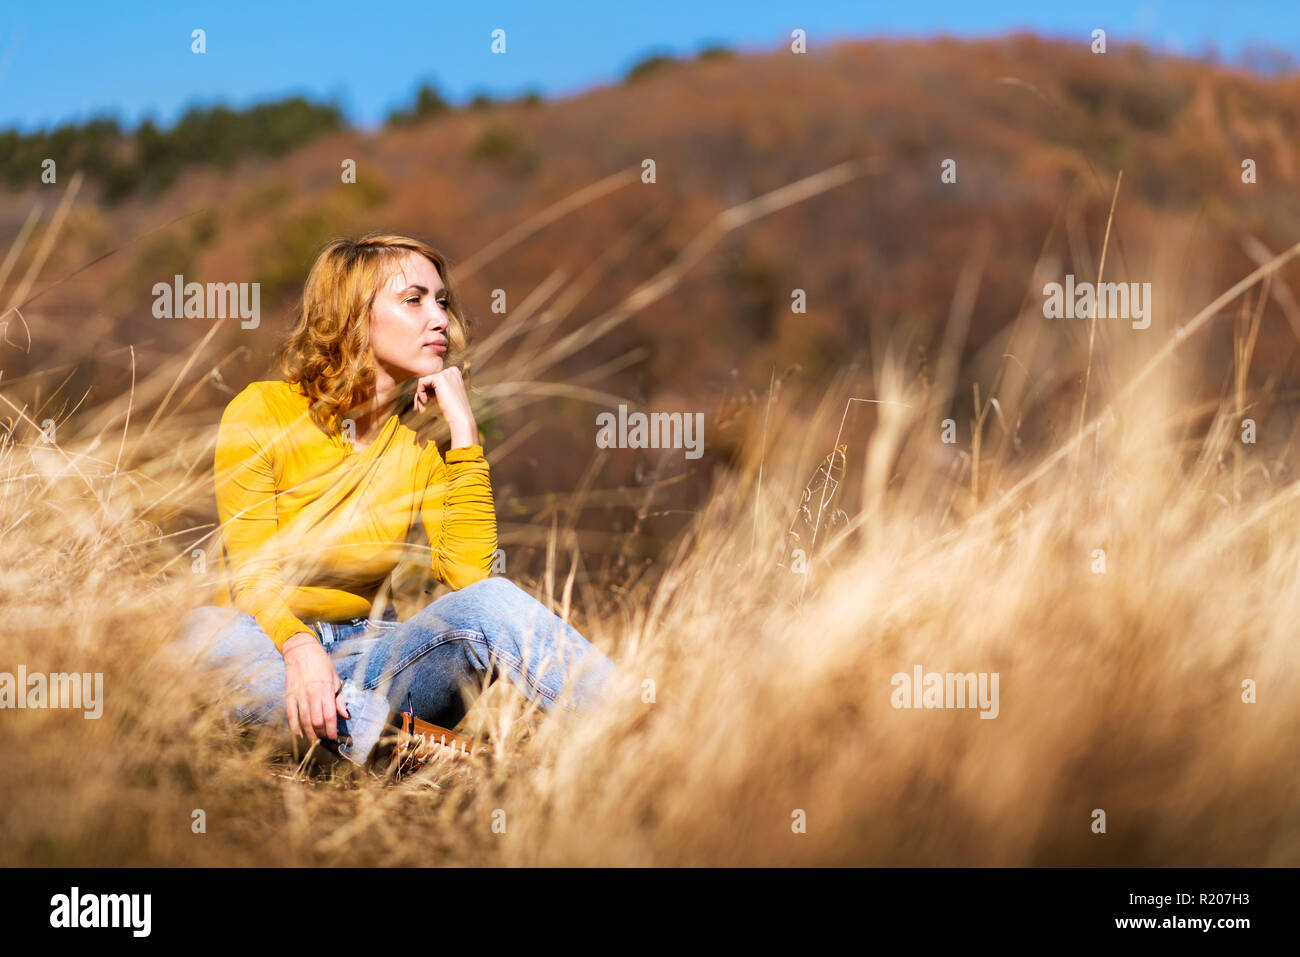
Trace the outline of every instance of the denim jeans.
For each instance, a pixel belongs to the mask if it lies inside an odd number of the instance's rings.
[[[382,619],[357,618],[341,621],[307,620],[334,663],[351,720],[338,716],[339,753],[358,764],[366,763],[392,715],[410,709],[416,717],[452,729],[460,722],[479,686],[503,673],[546,713],[559,709],[575,714],[594,705],[606,693],[615,665],[578,632],[505,577],[489,577],[441,597],[405,621],[398,621],[391,605]],[[286,728],[284,658],[251,613],[205,605],[188,613],[178,626],[181,649],[219,677],[217,691],[236,720]]]

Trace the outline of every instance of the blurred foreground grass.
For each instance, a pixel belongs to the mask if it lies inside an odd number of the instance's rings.
[[[542,719],[508,684],[495,685],[471,712],[465,728],[495,745],[490,759],[436,764],[393,786],[363,774],[299,771],[278,736],[239,737],[208,707],[200,675],[164,654],[169,630],[184,611],[208,600],[207,577],[191,572],[193,540],[213,529],[168,528],[182,508],[207,506],[215,419],[164,409],[190,356],[141,380],[132,395],[60,422],[55,443],[41,437],[42,412],[5,397],[12,428],[0,450],[0,591],[2,667],[105,673],[106,705],[99,721],[61,710],[0,711],[0,865],[488,864],[1275,865],[1300,863],[1300,805],[1289,755],[1300,721],[1300,486],[1294,475],[1294,435],[1241,444],[1242,403],[1263,408],[1270,396],[1237,392],[1188,417],[1203,390],[1180,345],[1210,321],[1236,323],[1244,383],[1252,318],[1270,273],[1264,270],[1193,323],[1169,314],[1145,332],[1111,331],[1093,345],[1076,334],[1070,360],[1015,331],[1006,348],[1013,356],[950,446],[939,439],[956,378],[950,354],[930,380],[878,349],[867,441],[849,444],[843,471],[844,522],[812,510],[820,535],[801,576],[779,561],[811,467],[828,451],[850,397],[841,382],[827,383],[816,409],[775,390],[661,576],[574,606],[574,623],[622,666],[623,683],[610,706],[573,727]],[[993,721],[972,710],[894,709],[892,674],[925,671],[999,673],[1000,703]],[[1061,366],[1089,370],[1094,387],[1081,422],[1078,395],[1032,386],[1060,375]],[[570,565],[559,549],[543,580],[519,584],[559,600]],[[498,398],[539,374],[508,365],[489,389]],[[1037,418],[1064,424],[1021,442],[1019,422]],[[1094,810],[1106,812],[1106,833],[1093,832]],[[191,829],[195,809],[205,812],[206,832]],[[1255,683],[1257,703],[1242,701],[1245,681]]]

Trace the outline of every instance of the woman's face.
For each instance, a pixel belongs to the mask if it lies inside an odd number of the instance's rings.
[[[445,287],[433,262],[416,252],[407,251],[375,294],[372,308],[370,330],[371,345],[379,363],[397,383],[442,371],[445,355],[449,346],[447,334],[450,322]]]

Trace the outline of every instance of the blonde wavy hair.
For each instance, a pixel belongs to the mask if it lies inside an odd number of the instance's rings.
[[[344,413],[363,404],[375,392],[375,360],[369,337],[371,309],[376,293],[391,274],[392,267],[409,252],[416,252],[432,262],[446,288],[449,320],[448,347],[443,368],[458,365],[467,384],[470,364],[466,355],[469,331],[442,255],[422,241],[394,234],[372,233],[357,239],[332,240],[317,256],[307,276],[293,328],[277,354],[278,366],[287,380],[297,385],[311,401],[310,418],[330,435],[339,432]],[[415,390],[407,388],[399,398],[398,411],[404,411]]]

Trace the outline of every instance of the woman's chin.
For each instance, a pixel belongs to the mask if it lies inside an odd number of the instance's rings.
[[[425,357],[421,357],[420,361],[414,364],[413,377],[421,377],[434,374],[443,371],[444,367],[444,359],[443,355],[433,354]]]

